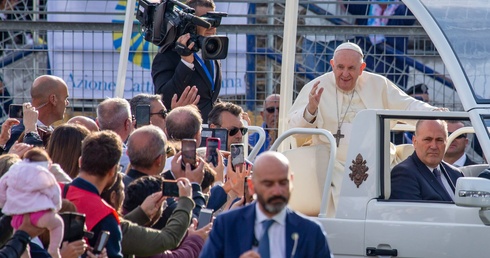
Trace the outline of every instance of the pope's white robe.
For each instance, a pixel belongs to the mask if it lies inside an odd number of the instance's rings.
[[[332,188],[333,199],[330,200],[329,215],[335,214],[335,208],[340,192],[340,186],[341,186],[352,124],[355,114],[362,109],[416,110],[433,110],[437,108],[423,102],[415,99],[409,96],[401,90],[384,76],[379,75],[367,72],[363,72],[358,79],[352,101],[341,128],[341,132],[344,136],[340,141],[337,151],[336,162],[334,172],[332,176]],[[333,72],[329,72],[311,81],[303,87],[293,105],[288,115],[288,122],[289,128],[301,127],[308,128],[323,128],[336,135],[339,124],[339,119],[341,122],[351,99],[353,92],[343,92],[336,87],[335,77]],[[304,116],[305,110],[309,100],[309,95],[313,86],[318,81],[320,81],[319,87],[324,88],[319,105],[316,119],[311,123],[305,120]],[[314,135],[312,138],[312,144],[327,144],[329,149],[328,140],[323,136]],[[325,175],[319,175],[319,183],[322,190],[325,179]]]

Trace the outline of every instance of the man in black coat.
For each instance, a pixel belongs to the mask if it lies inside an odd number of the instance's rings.
[[[391,172],[391,194],[390,199],[426,200],[443,201],[453,202],[456,182],[458,178],[463,176],[459,169],[443,161],[444,153],[447,140],[447,125],[445,121],[437,120],[419,120],[416,125],[415,135],[413,141],[415,152],[408,158],[394,167]]]
[[[158,52],[153,61],[151,73],[155,87],[155,94],[162,94],[165,107],[170,110],[172,99],[175,94],[180,98],[184,90],[188,86],[196,86],[198,90],[198,95],[200,99],[197,105],[202,115],[203,121],[207,121],[208,114],[211,110],[218,97],[220,91],[222,78],[220,61],[214,60],[204,60],[200,50],[196,53],[191,52],[178,54],[174,49],[175,45],[186,46],[190,38],[189,32],[179,37],[174,45],[169,46],[163,53]],[[202,16],[215,10],[215,3],[211,0],[190,0],[185,3],[196,10],[195,15]],[[211,36],[216,34],[216,27],[212,27],[208,29],[196,25],[198,35],[205,36]],[[193,47],[195,43],[190,43],[189,49]]]
[[[469,141],[466,134],[459,134],[451,143],[446,152],[444,157],[444,161],[454,166],[459,167],[477,164],[464,152]],[[455,131],[465,126],[464,122],[458,121],[451,120],[447,121],[448,129],[448,136],[452,134]]]

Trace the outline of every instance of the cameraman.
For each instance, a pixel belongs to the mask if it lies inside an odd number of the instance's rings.
[[[152,76],[156,94],[162,94],[163,102],[167,109],[171,108],[170,104],[175,93],[180,98],[185,88],[189,85],[195,85],[198,90],[198,95],[200,99],[197,105],[201,113],[203,120],[207,122],[208,115],[217,99],[220,91],[222,78],[221,73],[221,63],[215,60],[202,60],[201,49],[196,53],[181,53],[181,56],[174,50],[174,46],[171,46],[162,53],[159,52],[154,58],[152,66]],[[215,3],[211,0],[187,0],[186,5],[195,9],[195,16],[202,16],[215,10]],[[216,34],[216,28],[212,27],[208,29],[196,25],[198,35],[205,36],[211,36]],[[175,45],[186,46],[190,38],[190,33],[179,36]],[[188,49],[191,49],[195,43],[193,42],[189,44]]]

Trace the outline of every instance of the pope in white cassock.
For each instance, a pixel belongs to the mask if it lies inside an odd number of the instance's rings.
[[[352,124],[355,116],[360,110],[367,109],[414,110],[442,110],[426,103],[415,99],[406,94],[384,76],[363,71],[367,65],[363,60],[363,54],[361,48],[356,44],[348,42],[342,44],[335,50],[333,58],[330,62],[333,71],[316,78],[303,87],[292,107],[288,115],[288,123],[290,128],[300,127],[311,128],[322,128],[331,132],[336,140],[337,148],[336,164],[332,178],[332,193],[330,201],[329,214],[335,214],[335,209],[340,192]],[[312,140],[313,144],[328,144],[328,140],[323,136],[313,135]]]

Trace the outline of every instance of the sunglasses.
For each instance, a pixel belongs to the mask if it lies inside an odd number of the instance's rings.
[[[164,119],[166,119],[168,112],[165,110],[161,110],[161,111],[153,113],[150,113],[150,117],[152,115],[158,115],[162,117]]]
[[[274,113],[276,109],[278,113],[279,111],[279,107],[269,107],[265,109],[268,113]]]
[[[233,128],[229,129],[228,128],[229,136],[233,136],[237,134],[240,131],[242,135],[244,135],[248,132],[248,128],[243,128],[231,127]]]
[[[458,136],[454,139],[458,139],[465,138],[468,136],[466,134],[462,134]],[[448,132],[448,136],[450,136],[452,133],[453,132]]]

